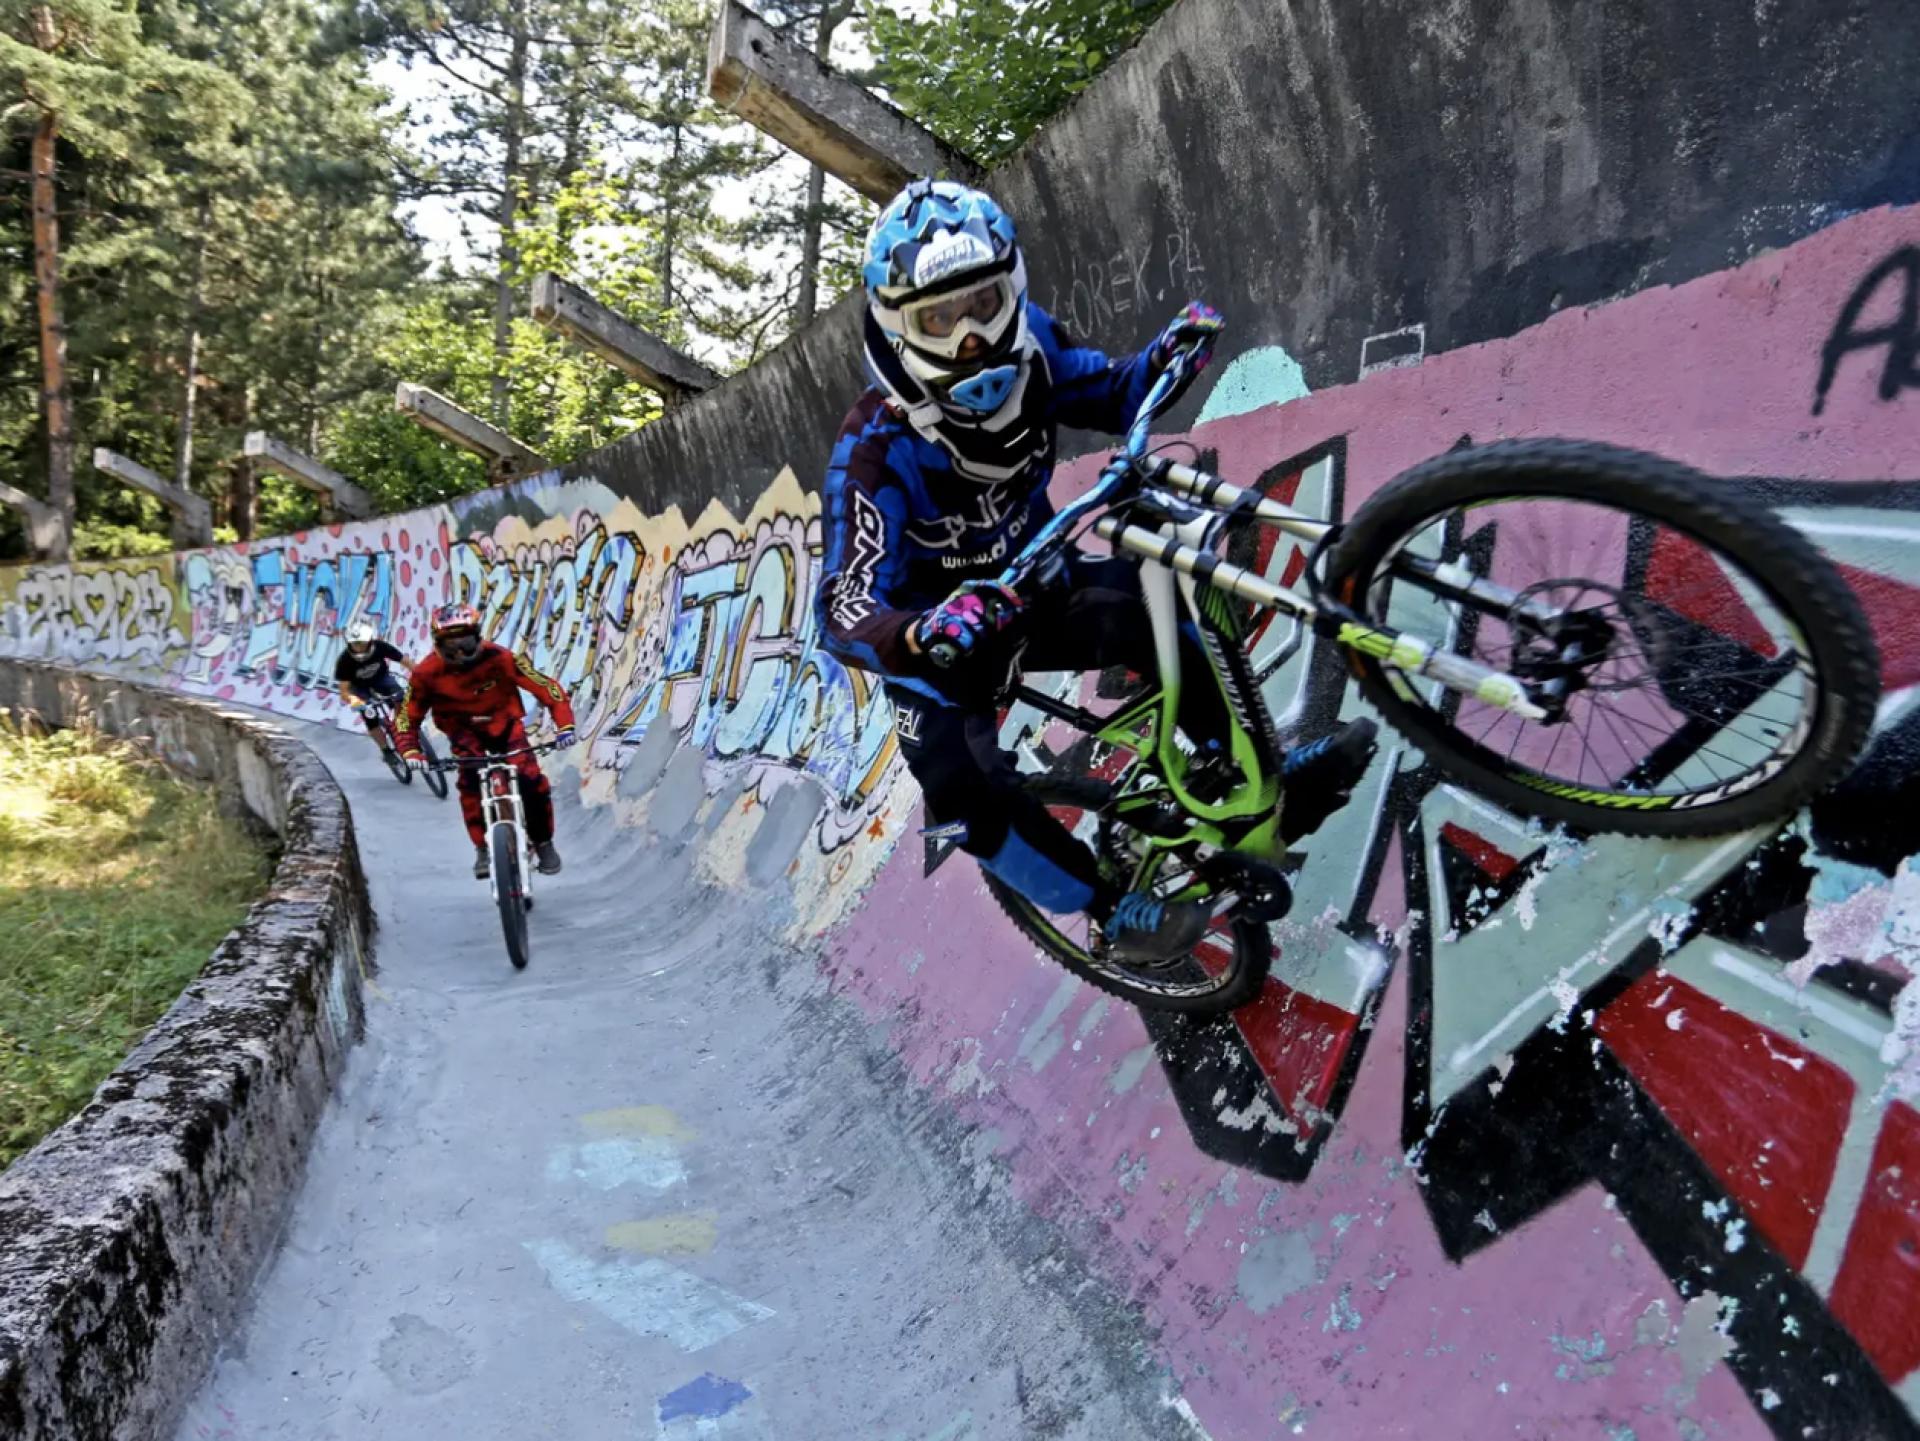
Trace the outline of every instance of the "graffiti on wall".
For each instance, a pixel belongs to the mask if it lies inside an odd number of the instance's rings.
[[[803,778],[825,797],[819,823],[820,844],[829,851],[872,831],[901,770],[884,693],[863,673],[845,668],[816,645],[812,600],[822,544],[817,497],[805,496],[788,470],[742,523],[710,523],[710,512],[669,558],[639,651],[635,684],[607,732],[623,746],[639,746],[661,726],[723,766],[750,769],[766,795]]]
[[[1227,1020],[1145,1019],[1192,1138],[1207,1153],[1283,1183],[1309,1178],[1379,1037],[1389,987],[1404,977],[1402,1142],[1444,1250],[1461,1261],[1584,1186],[1602,1185],[1684,1297],[1714,1297],[1736,1342],[1728,1361],[1777,1435],[1826,1434],[1843,1414],[1855,1434],[1920,1435],[1920,1290],[1885,1285],[1920,1253],[1920,1147],[1920,942],[1920,826],[1920,465],[1920,398],[1910,390],[1915,293],[1906,257],[1920,218],[1884,212],[1841,225],[1765,262],[1416,364],[1371,367],[1360,384],[1207,426],[1191,438],[1223,474],[1311,512],[1342,518],[1405,466],[1460,443],[1525,434],[1581,435],[1663,451],[1748,485],[1827,550],[1865,602],[1882,650],[1885,698],[1872,748],[1853,778],[1799,817],[1732,836],[1677,844],[1547,831],[1443,780],[1414,748],[1391,736],[1354,800],[1299,850],[1293,913],[1275,927],[1275,970],[1261,999]],[[1251,641],[1270,708],[1284,734],[1309,738],[1365,710],[1336,651],[1282,619]],[[1054,763],[1045,718],[1014,710],[1002,739]],[[1242,558],[1275,581],[1291,581],[1306,559],[1284,538]],[[1770,357],[1752,374],[1690,375],[1693,357],[1740,351]],[[1786,442],[1752,424],[1772,406],[1810,424]]]
[[[34,657],[61,656],[81,662],[155,664],[185,643],[175,620],[176,598],[171,578],[173,557],[70,567],[29,566],[19,573],[0,615],[0,653]]]
[[[494,530],[455,541],[450,547],[448,601],[472,605],[481,615],[483,633],[491,640],[523,654],[536,669],[558,680],[568,690],[583,726],[595,729],[634,621],[637,579],[646,554],[634,532],[609,529],[598,513],[584,508],[539,528],[540,539],[520,519],[503,520]]]

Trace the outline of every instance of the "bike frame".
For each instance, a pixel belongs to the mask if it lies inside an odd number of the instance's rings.
[[[1137,558],[1154,642],[1160,684],[1107,718],[1020,684],[1013,697],[1107,745],[1124,748],[1144,760],[1112,807],[1117,817],[1162,806],[1166,792],[1195,823],[1174,838],[1143,833],[1150,871],[1167,852],[1199,843],[1269,861],[1281,855],[1278,760],[1268,739],[1273,728],[1244,652],[1243,626],[1232,599],[1290,615],[1337,644],[1367,654],[1410,677],[1417,676],[1536,721],[1547,715],[1519,679],[1362,617],[1312,585],[1306,595],[1276,584],[1218,555],[1217,545],[1231,522],[1249,519],[1323,548],[1334,534],[1335,524],[1242,489],[1193,467],[1146,456],[1150,426],[1195,362],[1198,351],[1179,351],[1148,392],[1125,441],[1093,486],[1043,525],[997,580],[1015,591],[1060,554],[1094,513],[1118,505],[1143,504],[1155,511],[1157,524],[1136,524],[1110,512],[1091,527],[1117,553]],[[1219,801],[1203,801],[1188,788],[1189,759],[1176,739],[1183,678],[1178,640],[1183,615],[1193,618],[1232,720],[1228,742],[1240,781]],[[1392,563],[1392,573],[1446,599],[1494,615],[1533,612],[1546,621],[1551,613],[1466,569],[1402,552]]]
[[[436,769],[479,769],[484,826],[489,839],[488,845],[490,897],[497,903],[500,895],[500,879],[494,867],[491,839],[496,827],[503,824],[511,827],[514,840],[514,854],[522,858],[522,897],[530,901],[533,895],[536,866],[529,862],[531,852],[526,837],[522,801],[518,791],[516,771],[508,762],[524,755],[538,755],[553,747],[541,745],[479,757],[454,756],[437,763]]]

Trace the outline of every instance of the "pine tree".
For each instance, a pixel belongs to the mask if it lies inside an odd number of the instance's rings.
[[[56,559],[66,556],[74,524],[76,435],[62,276],[60,205],[62,156],[73,153],[109,164],[135,161],[156,132],[186,133],[201,128],[214,135],[232,98],[231,83],[214,68],[151,43],[135,0],[0,0],[0,88],[8,126],[30,129],[30,202],[41,386],[41,422],[46,445],[43,480],[60,530],[44,548]]]

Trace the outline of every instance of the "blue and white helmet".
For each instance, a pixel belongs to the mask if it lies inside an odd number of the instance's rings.
[[[1020,412],[1036,349],[1027,321],[1027,276],[1012,220],[988,195],[956,182],[921,179],[911,183],[880,213],[868,237],[863,273],[869,316],[867,358],[879,384],[922,432],[1003,428]]]

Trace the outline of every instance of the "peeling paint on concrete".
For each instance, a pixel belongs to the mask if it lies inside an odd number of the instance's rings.
[[[1299,1231],[1271,1232],[1253,1241],[1239,1264],[1235,1280],[1235,1292],[1254,1314],[1265,1314],[1288,1298],[1326,1280],[1327,1264],[1312,1245],[1311,1228]]]

